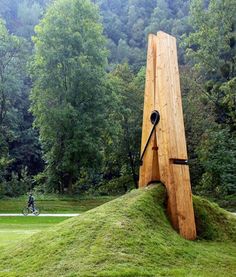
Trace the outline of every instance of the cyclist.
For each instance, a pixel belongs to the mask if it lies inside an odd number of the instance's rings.
[[[34,206],[35,199],[32,193],[29,194],[28,203],[28,208],[32,207],[32,210],[34,213],[35,209],[35,204]]]

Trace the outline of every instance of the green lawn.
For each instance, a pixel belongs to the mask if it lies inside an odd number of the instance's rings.
[[[120,277],[162,276],[191,277],[234,277],[236,270],[236,218],[213,204],[199,197],[194,197],[194,206],[197,223],[198,239],[194,241],[188,241],[179,236],[172,228],[166,216],[164,203],[166,196],[164,188],[160,185],[141,190],[135,190],[130,193],[85,213],[80,216],[71,218],[33,235],[29,238],[5,247],[0,253],[0,276],[7,277],[39,277],[43,276],[58,277],[98,276],[109,277],[115,276]]]
[[[36,201],[36,204],[39,209],[41,213],[80,213],[92,209],[115,198],[113,197],[95,197],[91,198],[81,198],[75,199],[77,198],[68,199],[70,198],[50,199],[41,199]],[[0,213],[20,213],[25,206],[28,198],[22,198],[20,199],[14,199],[0,200]]]
[[[32,235],[36,235],[39,231],[44,230],[68,218],[69,217],[0,217],[0,249],[5,246],[12,245],[17,242]],[[44,197],[47,199],[42,199],[42,195],[36,203],[37,207],[39,207],[41,213],[82,213],[88,210],[92,209],[115,198],[113,197],[102,197],[80,198],[58,197],[48,195]],[[26,204],[27,200],[27,197],[22,197],[17,199],[10,199],[0,200],[0,213],[21,213],[22,209]]]
[[[53,226],[58,223],[63,221],[64,220],[69,218],[67,217],[0,217],[0,250],[4,247],[8,246],[13,245],[18,242],[25,238],[32,236],[30,235],[34,235],[36,236],[38,232],[46,229]]]
[[[53,226],[58,223],[69,218],[67,217],[0,217],[0,249],[5,246],[12,245],[17,242],[32,235],[37,236],[38,232],[46,229]],[[42,195],[36,203],[39,208],[41,213],[82,213],[88,210],[92,209],[115,198],[113,197],[102,197],[80,198],[58,197],[47,195],[43,197],[47,199],[42,199]],[[0,213],[21,213],[22,208],[26,205],[27,197],[23,197],[16,199],[12,199],[0,200]]]

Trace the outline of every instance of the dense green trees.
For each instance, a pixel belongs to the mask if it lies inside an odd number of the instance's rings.
[[[19,194],[31,187],[33,175],[37,184],[43,184],[49,190],[64,192],[66,187],[70,192],[98,191],[102,193],[124,192],[137,184],[138,174],[145,71],[147,35],[162,30],[177,37],[185,118],[192,182],[194,192],[220,197],[234,194],[236,190],[235,156],[236,152],[236,76],[235,61],[236,49],[235,22],[236,6],[233,0],[157,0],[132,0],[126,1],[116,0],[55,0],[1,0],[0,5],[0,17],[4,19],[0,25],[0,93],[0,194],[10,195]],[[44,164],[42,158],[40,144],[43,148]],[[29,64],[30,76],[26,69]],[[31,128],[34,119],[35,129]],[[31,90],[31,108],[29,99]]]
[[[37,27],[34,39],[36,50],[35,56],[31,66],[34,78],[34,85],[31,98],[32,102],[32,111],[36,118],[35,125],[40,131],[40,136],[47,164],[45,172],[50,185],[63,193],[65,186],[72,193],[72,185],[79,179],[81,169],[95,167],[99,162],[98,158],[102,147],[101,133],[105,126],[105,114],[104,110],[107,96],[104,89],[106,57],[105,40],[102,34],[102,26],[99,22],[98,9],[88,1],[77,0],[71,1],[60,0],[54,3],[48,10],[44,18]]]
[[[19,75],[21,71],[22,63],[21,55],[23,54],[23,41],[19,39],[15,36],[10,35],[7,30],[3,21],[1,19],[0,24],[0,178],[3,182],[3,178],[6,173],[6,168],[11,162],[9,154],[8,140],[11,140],[13,134],[9,130],[9,124],[11,127],[10,129],[14,128],[14,122],[11,118],[13,114],[12,111],[14,108],[13,100],[15,102],[14,95],[17,99],[17,94],[19,95],[21,88],[19,85]]]
[[[197,0],[192,3],[190,20],[193,30],[186,41],[188,44],[187,54],[191,59],[196,69],[201,77],[201,82],[205,82],[206,90],[210,100],[214,102],[219,123],[226,123],[235,124],[235,95],[233,92],[235,89],[235,81],[236,71],[235,67],[236,57],[235,47],[236,45],[235,26],[236,22],[235,18],[236,8],[234,1],[218,1],[212,0],[206,8],[204,8],[204,1]]]
[[[2,105],[1,112],[5,114],[0,134],[1,138],[0,148],[1,161],[0,172],[1,178],[0,193],[11,196],[18,195],[31,188],[33,183],[32,176],[40,172],[43,168],[41,149],[38,139],[38,132],[32,128],[33,117],[29,111],[30,103],[29,98],[29,94],[32,84],[27,72],[27,65],[33,46],[30,38],[33,33],[34,26],[38,23],[39,19],[42,15],[42,8],[49,1],[30,1],[22,0],[18,1],[12,0],[2,0],[0,3],[0,17],[3,18],[5,23],[1,22],[1,55],[0,60],[3,77],[1,84],[2,92],[1,97],[6,100],[4,105]]]
[[[147,0],[149,1],[141,0],[117,1],[98,0],[93,2],[95,2],[99,5],[103,19],[104,30],[105,34],[108,38],[108,48],[111,53],[109,59],[110,63],[118,63],[127,61],[136,72],[140,69],[141,66],[145,65],[147,37],[149,33],[155,33],[160,30],[165,31],[174,35],[180,40],[181,36],[186,33],[191,29],[188,23],[189,6],[190,0],[180,0],[176,1],[168,0]],[[179,61],[183,62],[183,52],[181,48],[180,54],[181,60]]]
[[[34,28],[43,14],[43,11],[50,0],[0,0],[0,17],[5,19],[7,24],[7,28],[8,28],[10,32],[14,33],[15,35],[22,36],[30,40],[30,39],[34,32]]]
[[[236,167],[236,141],[235,134],[231,134],[231,132],[226,128],[219,127],[213,130],[208,130],[205,132],[198,150],[199,158],[200,162],[204,168],[204,172],[200,181],[197,188],[199,192],[217,197],[224,195],[231,195],[236,193],[236,185],[235,187],[236,179],[235,169]]]
[[[107,77],[110,88],[115,95],[117,100],[116,110],[112,117],[112,121],[116,122],[116,137],[111,137],[111,145],[105,150],[111,152],[112,156],[107,153],[105,155],[104,177],[109,180],[115,177],[118,178],[124,179],[128,176],[132,176],[132,180],[130,177],[130,182],[137,187],[139,163],[139,158],[142,117],[143,99],[145,72],[144,68],[141,68],[139,72],[135,75],[131,70],[127,63],[117,66]]]
[[[197,190],[207,191],[216,195],[228,194],[232,194],[236,192],[235,177],[235,132],[236,102],[235,83],[236,73],[235,69],[236,53],[235,19],[236,7],[235,2],[230,0],[224,1],[220,1],[212,0],[207,2],[200,0],[194,0],[191,5],[189,18],[192,29],[191,32],[184,41],[187,47],[186,52],[190,67],[193,65],[194,76],[192,79],[192,87],[199,90],[195,97],[196,99],[201,95],[201,102],[210,109],[214,116],[209,125],[205,126],[205,130],[202,135],[195,152],[198,158],[198,163],[203,169],[201,178],[198,184]]]
[[[36,132],[31,129],[32,118],[28,112],[29,105],[26,69],[26,63],[29,52],[27,43],[24,39],[8,33],[8,32],[3,21],[0,21],[0,178],[3,186],[1,189],[5,194],[14,195],[14,189],[12,189],[10,183],[12,179],[20,180],[24,174],[22,173],[23,171],[31,174],[35,174],[42,168],[39,161],[40,149],[37,139]],[[18,193],[22,192],[21,188],[17,188]]]

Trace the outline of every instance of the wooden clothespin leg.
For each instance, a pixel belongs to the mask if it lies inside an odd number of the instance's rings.
[[[187,162],[187,152],[183,117],[181,96],[177,55],[176,42],[175,38],[163,32],[158,32],[157,35],[149,35],[147,59],[146,78],[144,100],[144,105],[142,135],[141,151],[142,155],[141,160],[139,183],[139,187],[144,187],[153,182],[159,180],[166,186],[168,197],[168,212],[173,226],[184,238],[192,240],[196,238],[196,231],[193,207],[189,172],[189,168]],[[158,115],[153,113],[159,113],[159,119],[157,125],[153,124],[152,116]]]

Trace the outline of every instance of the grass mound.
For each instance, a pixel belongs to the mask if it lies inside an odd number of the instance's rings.
[[[199,238],[205,238],[205,240],[198,239],[194,242],[184,240],[173,230],[165,214],[164,204],[165,198],[165,189],[160,185],[141,190],[135,190],[128,194],[116,199],[97,208],[89,211],[78,217],[69,219],[46,231],[41,232],[5,251],[0,254],[0,276],[52,276],[106,276],[110,277],[115,276],[200,276],[235,276],[236,268],[236,253],[235,232],[236,220],[218,207],[200,198],[194,198],[197,221],[199,225]]]
[[[193,203],[194,207],[196,224],[198,236],[199,238],[208,240],[223,241],[231,240],[236,242],[236,219],[233,215],[219,207],[218,205],[198,196],[193,196]]]

